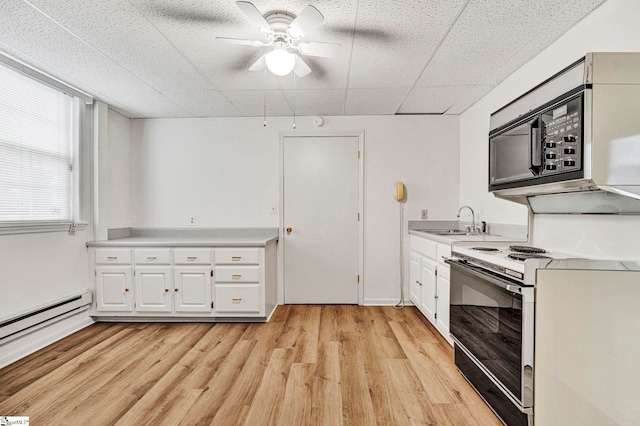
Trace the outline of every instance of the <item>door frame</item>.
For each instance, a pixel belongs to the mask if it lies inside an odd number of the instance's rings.
[[[358,285],[358,305],[363,305],[364,301],[364,287],[365,283],[363,254],[364,248],[364,223],[365,219],[364,208],[364,160],[365,156],[364,143],[365,130],[354,130],[352,131],[301,131],[303,132],[292,131],[280,132],[279,139],[279,200],[278,217],[279,225],[278,227],[280,244],[277,245],[278,259],[277,299],[279,304],[284,304],[284,200],[284,146],[285,138],[290,137],[325,137],[329,138],[334,137],[357,137],[360,156],[358,163],[358,208],[360,215],[360,219],[358,223],[358,274],[360,279]]]

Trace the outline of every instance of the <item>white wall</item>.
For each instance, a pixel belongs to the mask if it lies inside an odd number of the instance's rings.
[[[132,225],[138,227],[188,227],[188,216],[197,216],[197,227],[278,227],[280,214],[270,214],[271,206],[279,205],[280,147],[281,134],[292,132],[292,119],[288,117],[268,118],[268,127],[263,127],[261,118],[161,119],[132,120]],[[394,185],[397,180],[403,180],[407,187],[406,219],[418,219],[420,209],[429,209],[429,219],[454,219],[458,206],[458,118],[427,116],[373,116],[369,117],[325,117],[325,125],[320,129],[313,126],[311,117],[298,117],[296,135],[365,131],[364,180],[364,227],[365,303],[395,303],[399,297],[398,282],[398,206],[394,198]]]
[[[640,27],[636,21],[640,13],[640,3],[636,0],[609,0],[551,46],[510,76],[480,101],[460,116],[461,152],[461,186],[460,191],[461,203],[479,207],[486,221],[520,224],[527,224],[527,208],[495,198],[487,192],[487,140],[490,114],[518,96],[591,51],[640,51]],[[630,240],[629,235],[640,235],[640,217],[598,216],[536,215],[534,219],[533,240],[538,245],[583,255],[608,258],[640,258],[640,245]]]
[[[118,228],[131,226],[131,163],[130,158],[131,120],[112,110],[108,110],[108,161],[109,167],[107,171],[108,179],[108,198],[109,202],[106,206],[105,219],[107,228]]]

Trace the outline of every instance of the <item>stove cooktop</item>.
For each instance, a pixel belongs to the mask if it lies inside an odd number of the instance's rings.
[[[482,242],[482,243],[466,241],[467,242],[454,242],[452,250],[454,258],[456,252],[472,260],[478,259],[480,264],[484,267],[494,265],[501,269],[507,269],[517,274],[506,273],[510,276],[520,276],[523,282],[532,283],[535,279],[535,269],[546,261],[557,259],[561,259],[574,258],[575,256],[569,254],[551,251],[542,248],[520,243],[508,242]]]

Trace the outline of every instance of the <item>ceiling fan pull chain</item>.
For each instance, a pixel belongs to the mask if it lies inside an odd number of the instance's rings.
[[[296,79],[296,75],[294,71],[293,76],[293,124],[293,128],[295,131],[296,127]]]
[[[266,114],[266,101],[267,81],[267,70],[265,66],[264,71],[264,81],[263,102],[263,127],[267,127]]]

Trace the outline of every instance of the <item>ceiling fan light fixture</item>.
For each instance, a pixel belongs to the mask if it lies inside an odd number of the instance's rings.
[[[295,57],[285,49],[280,49],[276,48],[265,56],[265,62],[268,69],[274,74],[278,76],[284,76],[290,73],[294,69],[295,65]]]

